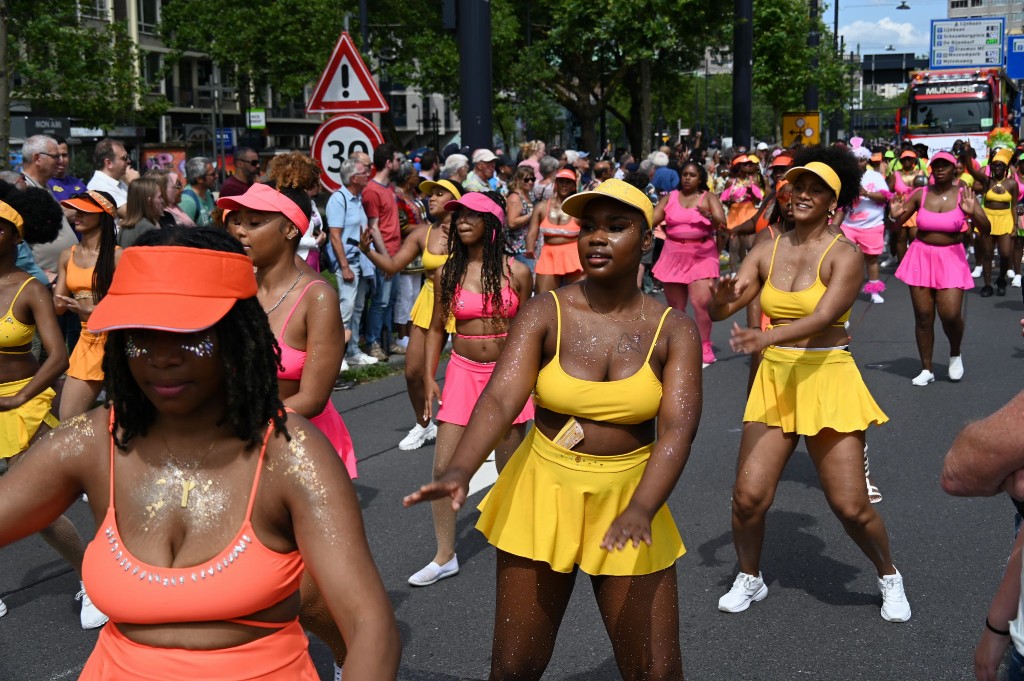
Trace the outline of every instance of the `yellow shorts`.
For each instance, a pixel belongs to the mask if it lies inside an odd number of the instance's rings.
[[[67,371],[67,376],[86,381],[102,381],[104,377],[102,366],[106,337],[106,333],[94,334],[88,331],[83,324],[80,337],[69,359],[69,367]]]
[[[598,456],[579,453],[557,446],[534,426],[479,507],[481,514],[476,526],[496,548],[514,555],[548,563],[554,571],[568,573],[576,566],[590,575],[645,575],[669,568],[686,551],[669,509],[663,505],[656,513],[651,523],[652,544],[635,548],[629,543],[623,550],[609,552],[599,546],[611,524],[627,507],[646,467],[652,444],[621,456]]]
[[[14,456],[27,449],[30,442],[43,423],[54,429],[60,423],[50,411],[55,392],[50,387],[16,409],[0,412],[0,458],[8,458]],[[32,378],[27,378],[22,380],[0,384],[0,396],[6,397],[16,395]]]
[[[801,435],[816,435],[820,430],[827,428],[843,433],[864,431],[871,423],[880,425],[888,420],[869,392],[850,353],[845,350],[808,350],[780,348],[770,345],[765,351],[753,384],[743,418],[743,422],[759,422]]]
[[[410,313],[410,320],[416,326],[425,329],[429,329],[432,317],[435,296],[433,280],[427,277],[415,301]],[[455,322],[454,318],[450,318],[446,325],[446,331],[450,334],[455,333]]]
[[[991,224],[991,228],[990,232],[991,236],[999,236],[1013,233],[1015,226],[1015,219],[1011,208],[999,209],[994,209],[984,208],[984,211]]]

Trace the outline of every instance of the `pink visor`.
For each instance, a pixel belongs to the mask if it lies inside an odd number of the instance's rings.
[[[464,195],[461,199],[447,202],[444,206],[444,210],[451,211],[463,208],[482,213],[489,213],[495,216],[503,226],[505,223],[505,213],[500,207],[489,198],[483,194],[478,192],[471,192]]]
[[[264,184],[255,183],[244,194],[235,196],[218,199],[217,206],[226,210],[237,210],[245,208],[267,213],[281,213],[286,217],[297,227],[301,234],[305,234],[309,227],[309,220],[294,202],[276,190]]]
[[[940,151],[932,156],[929,161],[929,166],[933,165],[936,161],[940,160],[945,161],[956,167],[957,162],[956,158],[950,153],[945,151]]]

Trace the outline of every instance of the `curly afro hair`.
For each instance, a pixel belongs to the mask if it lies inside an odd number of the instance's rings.
[[[820,162],[826,164],[835,171],[841,183],[841,187],[837,200],[839,208],[850,208],[859,195],[861,172],[856,159],[850,151],[844,148],[834,147],[811,146],[802,148],[796,153],[791,167],[803,166],[811,162]]]
[[[12,207],[24,219],[23,240],[30,245],[50,243],[56,239],[62,227],[63,211],[47,190],[33,187],[22,190],[8,183],[0,181],[0,200]]]
[[[310,156],[296,151],[275,155],[267,167],[267,180],[280,190],[291,188],[307,191],[319,187],[320,177],[320,168]]]

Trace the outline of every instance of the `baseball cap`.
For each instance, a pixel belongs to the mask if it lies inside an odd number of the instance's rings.
[[[462,195],[462,190],[454,183],[446,179],[440,180],[429,180],[421,182],[419,186],[419,191],[427,196],[435,189],[440,188],[451,193],[457,201]]]
[[[772,160],[769,165],[770,168],[788,167],[793,163],[793,158],[789,153],[783,152],[775,156]]]
[[[123,251],[107,295],[96,305],[87,323],[88,329],[95,333],[119,329],[140,328],[181,333],[195,332],[211,327],[223,318],[238,300],[254,297],[258,291],[251,259],[243,254],[180,246],[132,246]]]
[[[653,219],[653,206],[649,197],[643,192],[627,182],[612,178],[603,182],[594,190],[578,193],[565,199],[562,205],[562,211],[576,218],[580,218],[587,203],[596,198],[609,198],[638,210],[643,213],[648,228],[652,227]]]
[[[571,180],[575,182],[577,179],[575,172],[568,167],[565,167],[558,171],[555,176],[555,179],[566,179]]]
[[[255,183],[242,195],[220,198],[217,202],[217,206],[224,209],[236,210],[244,208],[270,213],[280,213],[284,215],[299,229],[300,233],[304,235],[309,227],[309,220],[298,206],[290,199],[278,191],[265,184]]]
[[[762,142],[757,145],[756,149],[759,151],[763,151],[768,149],[769,148],[767,144],[764,142]]]
[[[472,163],[487,162],[495,161],[498,157],[494,153],[487,149],[478,149],[473,152],[472,157]]]
[[[484,212],[489,213],[498,218],[499,222],[503,225],[505,224],[505,214],[503,209],[491,199],[482,193],[478,192],[469,192],[457,200],[447,202],[444,206],[445,210],[454,211],[461,207],[478,212]]]
[[[795,182],[797,178],[807,173],[815,175],[829,186],[838,197],[841,187],[841,182],[835,171],[825,163],[814,161],[805,165],[792,168],[785,174],[785,179],[791,183]]]

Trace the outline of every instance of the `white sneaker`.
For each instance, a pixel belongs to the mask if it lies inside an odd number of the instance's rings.
[[[1018,274],[1012,269],[1008,269],[1006,276],[1009,280],[1010,279],[1014,278]]]
[[[340,368],[340,372],[350,371],[349,370],[350,368],[345,358],[344,360],[344,357]]]
[[[437,436],[437,427],[435,423],[431,421],[424,427],[417,423],[408,433],[398,445],[400,450],[407,451],[418,449],[427,443],[435,440]]]
[[[342,681],[342,668],[337,665],[335,662],[333,667],[334,671],[334,681]]]
[[[719,599],[718,608],[722,612],[737,613],[748,609],[751,603],[763,600],[767,596],[768,590],[760,572],[756,576],[740,572],[737,576],[729,592]]]
[[[77,593],[75,599],[82,601],[82,606],[80,618],[82,628],[86,630],[97,628],[104,625],[108,621],[108,617],[104,614],[93,604],[86,591],[83,584],[82,589]]]
[[[433,584],[442,579],[456,575],[459,571],[457,556],[442,566],[433,561],[409,578],[408,583],[414,586],[425,586]]]
[[[971,274],[972,278],[977,278],[981,277],[982,273],[982,267],[981,265],[977,265],[974,269]]]
[[[1014,287],[1021,288],[1022,286],[1022,274],[1016,274],[1013,278],[1011,285]]]
[[[880,612],[883,619],[890,622],[907,622],[911,616],[911,609],[905,594],[902,577],[898,570],[895,575],[887,575],[878,579],[878,585],[882,596],[883,602]]]
[[[349,355],[345,358],[350,366],[359,366],[372,365],[378,363],[377,359],[358,350],[355,354]]]
[[[878,293],[872,293],[870,297],[872,304],[881,304],[885,302],[884,298]]]
[[[948,376],[951,381],[956,382],[962,379],[964,372],[963,362],[961,356],[951,356],[949,360]]]
[[[934,381],[935,379],[933,372],[926,370],[922,370],[920,374],[912,380],[912,384],[916,386],[924,386]]]
[[[4,604],[2,600],[0,600],[0,617],[2,617],[7,614],[8,610],[7,611],[7,606]]]

